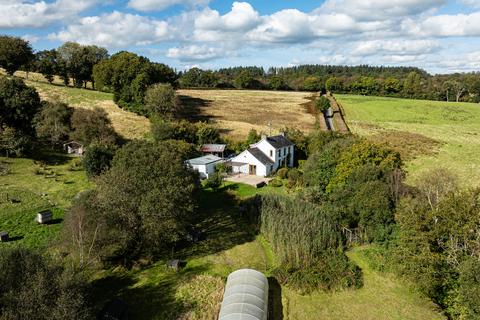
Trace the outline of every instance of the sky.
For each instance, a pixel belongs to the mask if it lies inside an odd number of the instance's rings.
[[[195,67],[210,69],[233,66],[258,66],[269,67],[292,66],[304,64],[417,66],[433,74],[442,73],[480,71],[480,0],[327,0],[323,1],[303,0],[251,0],[245,1],[201,0],[0,0],[0,34],[16,35],[29,40],[35,50],[54,49],[67,40],[106,47],[112,53],[123,50],[131,51],[147,57],[153,61],[165,63],[179,70]]]

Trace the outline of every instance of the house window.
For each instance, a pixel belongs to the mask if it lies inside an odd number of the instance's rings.
[[[273,157],[273,150],[270,150],[270,157]]]

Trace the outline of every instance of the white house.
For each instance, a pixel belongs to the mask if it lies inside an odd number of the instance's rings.
[[[294,163],[294,144],[287,139],[283,134],[270,137],[265,136],[258,142],[250,146],[250,148],[244,151],[237,156],[231,159],[228,165],[231,166],[233,173],[241,173],[260,176],[267,176],[284,166],[292,167]]]
[[[200,176],[200,178],[204,179],[209,177],[209,175],[215,172],[215,166],[219,163],[223,162],[223,159],[217,156],[213,155],[206,155],[201,157],[192,159],[186,161],[186,164],[195,170],[199,172]]]

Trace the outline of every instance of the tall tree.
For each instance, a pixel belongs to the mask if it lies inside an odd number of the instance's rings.
[[[85,145],[89,145],[93,143],[96,143],[108,145],[114,144],[118,141],[118,137],[114,130],[106,112],[102,109],[98,108],[91,110],[80,108],[76,108],[73,113],[71,123],[73,131],[71,134],[71,138]]]
[[[405,97],[406,96],[410,98],[414,98],[417,94],[419,94],[421,90],[421,79],[420,75],[416,72],[412,71],[407,76],[405,80],[403,85]]]
[[[57,55],[57,51],[55,49],[40,51],[35,54],[35,67],[36,71],[41,73],[45,77],[49,83],[53,82],[55,74],[57,74],[58,70]]]
[[[32,49],[29,42],[17,37],[2,35],[0,37],[0,67],[4,68],[9,75],[13,75],[14,72],[20,69],[20,67],[27,65],[32,61],[34,57]]]
[[[49,141],[52,147],[66,140],[71,132],[71,118],[74,110],[64,103],[56,102],[48,102],[46,101],[42,103],[42,108],[35,118],[35,128],[38,137]]]
[[[147,89],[145,95],[145,105],[147,113],[151,115],[156,115],[164,119],[168,120],[172,119],[177,116],[180,105],[178,98],[174,89],[170,84],[155,84]]]

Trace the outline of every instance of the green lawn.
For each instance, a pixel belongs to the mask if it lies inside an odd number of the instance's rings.
[[[24,158],[8,158],[0,157],[0,161],[9,168],[10,173],[4,176],[0,176],[0,230],[8,231],[13,241],[0,244],[0,246],[11,246],[22,245],[30,247],[42,247],[50,240],[54,239],[61,227],[64,212],[70,205],[75,196],[80,192],[93,186],[87,179],[78,159],[62,154],[53,154],[49,153],[36,160]],[[53,209],[54,217],[54,223],[47,225],[38,225],[34,220],[36,213],[44,209]],[[39,165],[41,160],[46,164],[43,168]]]
[[[367,136],[380,141],[391,141],[394,146],[411,153],[407,155],[408,181],[414,184],[417,177],[423,172],[431,168],[440,167],[445,167],[458,174],[464,186],[480,186],[480,122],[480,104],[430,101],[347,95],[336,95],[337,99],[345,109],[347,122],[351,130],[355,133]]]

